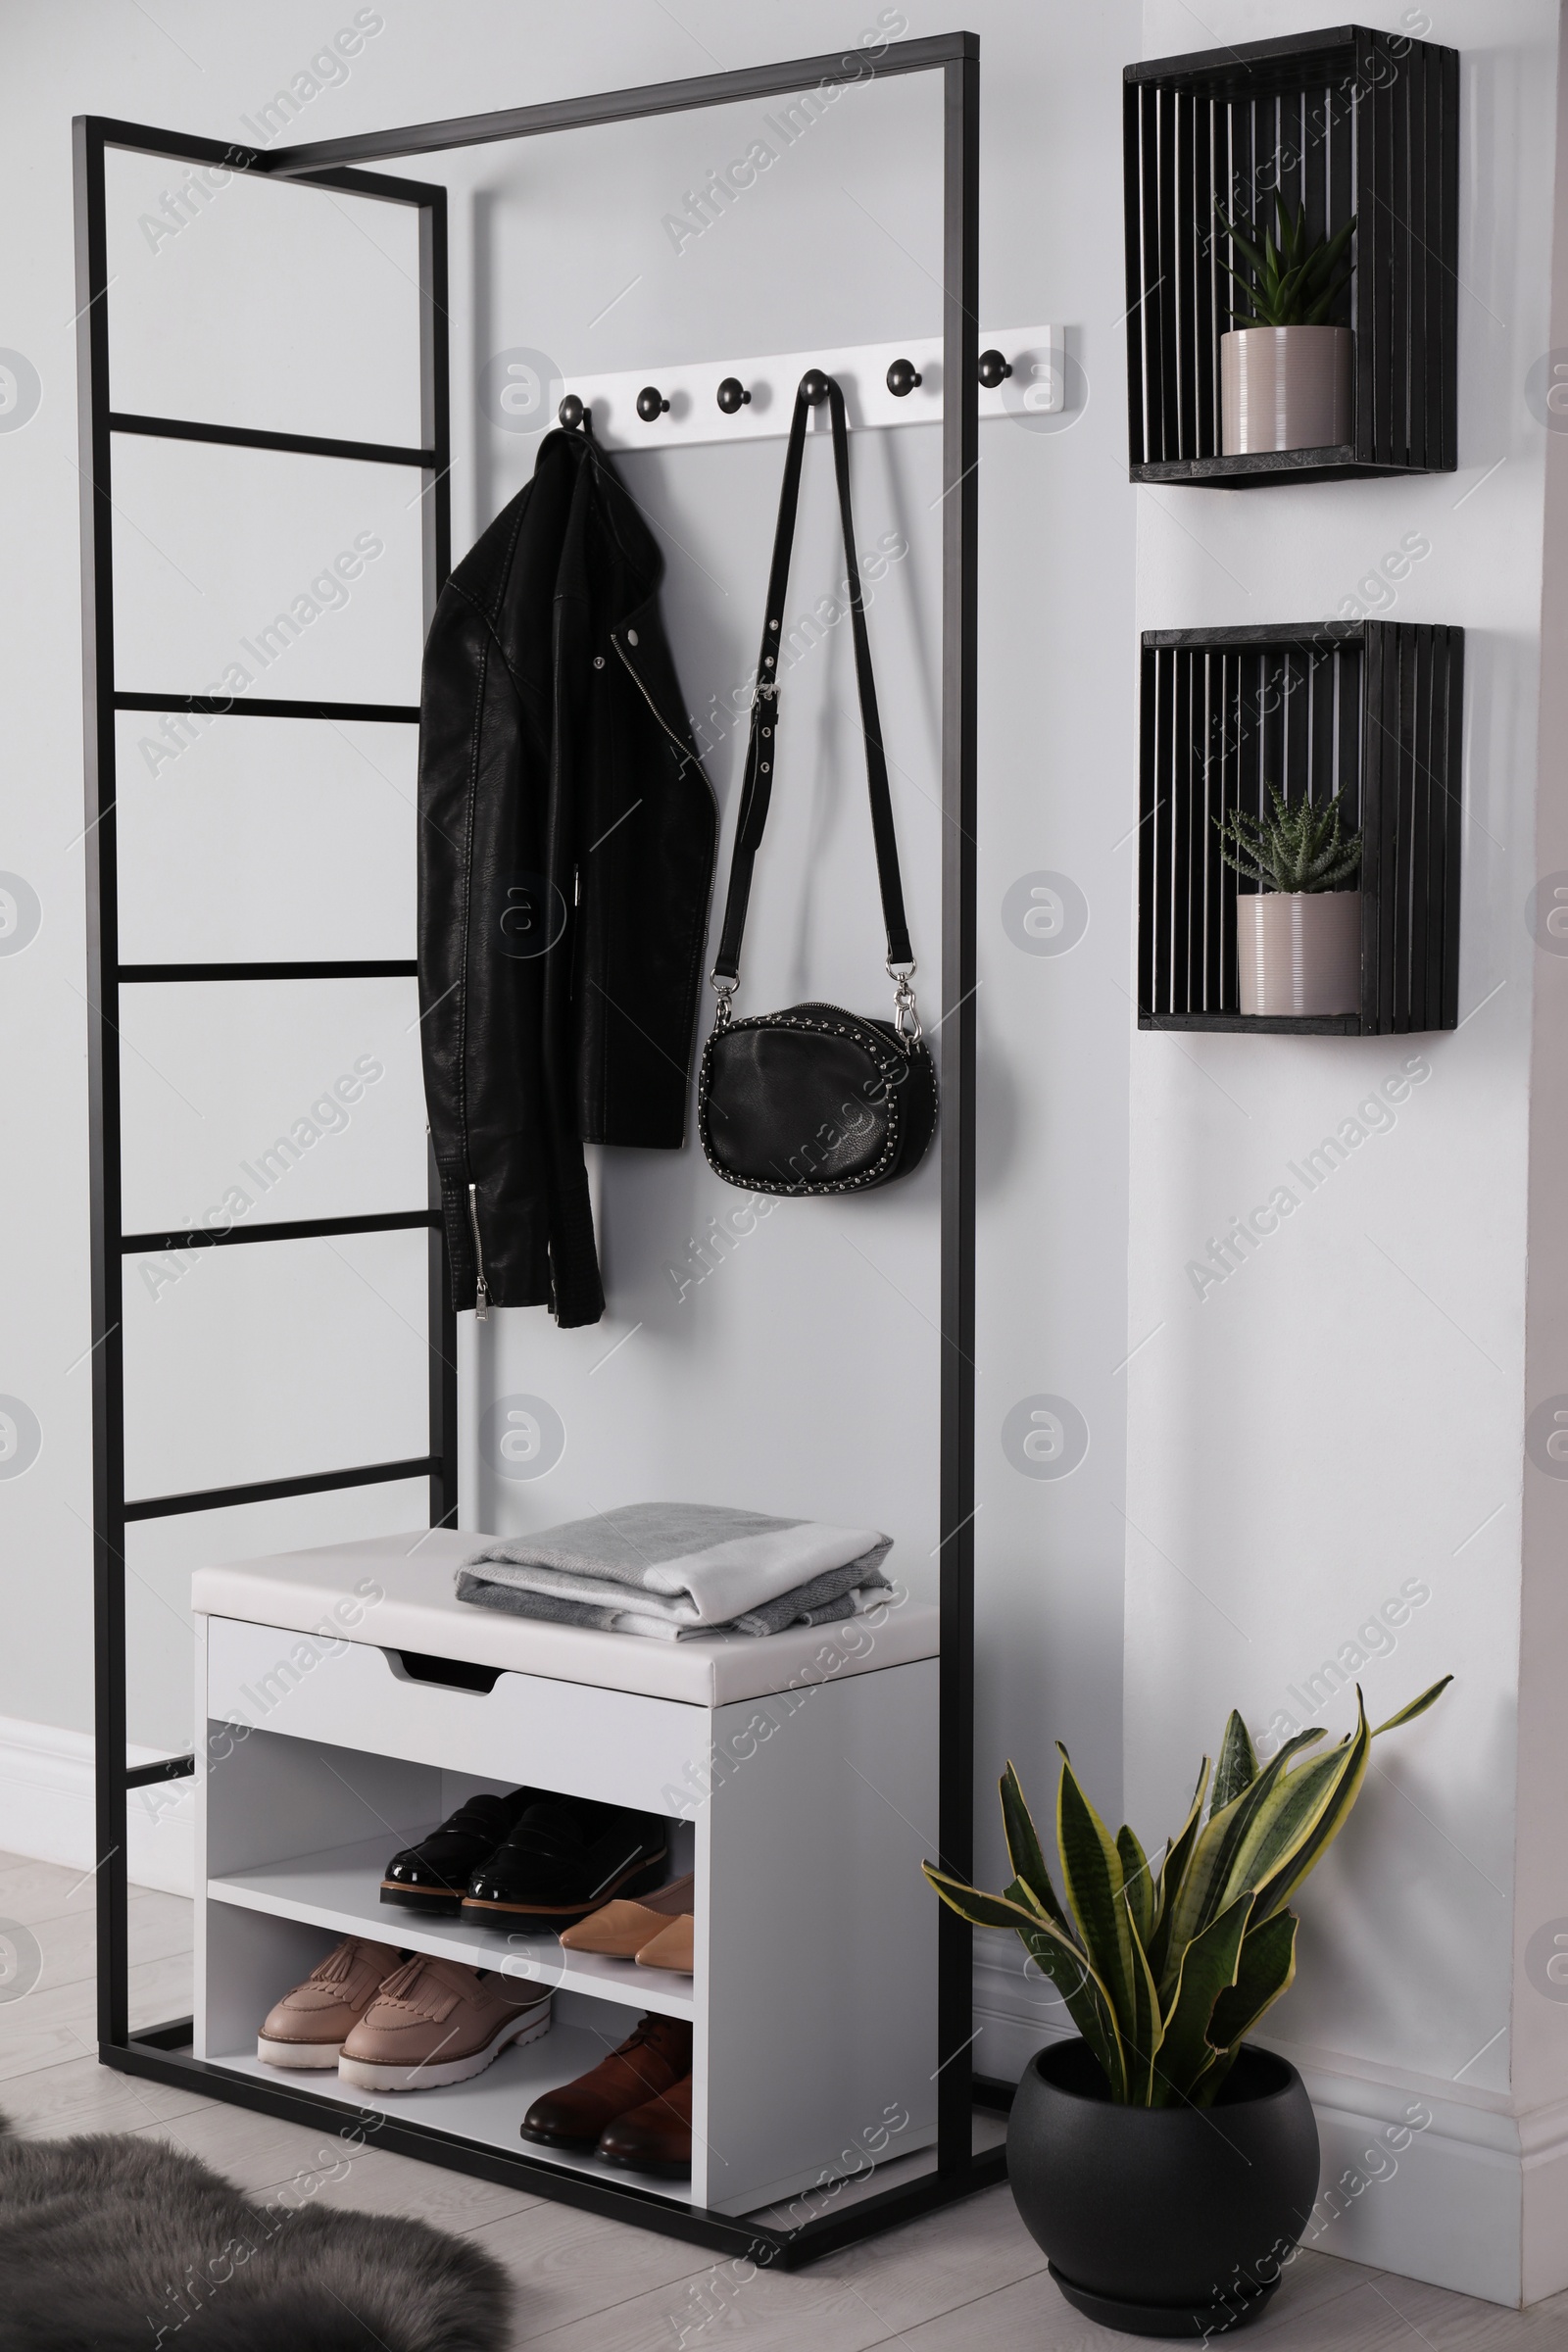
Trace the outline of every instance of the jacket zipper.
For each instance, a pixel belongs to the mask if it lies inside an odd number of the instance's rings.
[[[661,711],[650,691],[633,664],[618,638],[612,635],[612,641],[623,664],[647,703],[650,710],[679,755],[683,767],[692,759],[689,747],[682,743]]]
[[[489,1317],[489,1293],[484,1269],[477,1207],[477,1188],[475,1183],[468,1184],[468,1205],[476,1261],[476,1285],[475,1313],[477,1322],[487,1322]]]

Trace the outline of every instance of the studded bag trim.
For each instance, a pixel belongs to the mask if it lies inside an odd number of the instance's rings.
[[[929,1073],[929,1091],[934,1103],[935,1081],[928,1052],[917,1040],[907,1049],[894,1043],[889,1024],[874,1024],[834,1005],[797,1005],[780,1013],[732,1020],[710,1034],[700,1065],[698,1106],[699,1134],[709,1163],[721,1178],[751,1191],[788,1197],[856,1192],[873,1188],[906,1171],[899,1163],[908,1131],[904,1102],[913,1058]],[[847,1174],[829,1175],[813,1171],[808,1163],[821,1124],[803,1114],[798,1096],[775,1104],[778,1122],[791,1121],[797,1140],[781,1165],[793,1173],[769,1173],[764,1166],[742,1168],[723,1155],[714,1146],[715,1086],[720,1112],[724,1091],[722,1064],[725,1043],[761,1029],[842,1040],[865,1054],[880,1103],[886,1102],[886,1124],[873,1157]],[[916,1156],[922,1154],[930,1134],[928,1125]],[[802,1157],[808,1159],[805,1168],[793,1166]]]

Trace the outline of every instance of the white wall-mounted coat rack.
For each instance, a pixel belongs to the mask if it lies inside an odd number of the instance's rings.
[[[567,374],[558,386],[542,387],[527,368],[514,390],[518,413],[544,398],[572,424],[589,409],[596,439],[614,451],[786,436],[800,378],[814,367],[840,381],[852,430],[940,422],[943,413],[941,334],[887,343],[591,375]],[[1048,325],[996,331],[981,337],[980,417],[1054,414],[1065,407],[1063,330]],[[826,409],[811,412],[808,430],[827,430]],[[901,393],[892,388],[889,371],[907,385]]]

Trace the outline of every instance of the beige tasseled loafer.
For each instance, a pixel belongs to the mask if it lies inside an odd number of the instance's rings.
[[[636,1965],[657,1968],[692,1975],[694,1967],[694,1916],[687,1912],[666,1923],[661,1932],[635,1953]]]
[[[551,1992],[540,1984],[416,1953],[381,1984],[366,2012],[344,2039],[338,2062],[339,2079],[358,2086],[381,2091],[431,2088],[466,2081],[483,2071],[509,2044],[528,2042],[549,2031],[552,2014]]]
[[[693,1873],[639,1900],[615,1899],[561,1933],[560,1941],[564,1949],[631,1960],[668,1926],[672,1918],[690,1909],[695,1882]]]
[[[337,2066],[342,2042],[369,2007],[382,1982],[399,1968],[401,1955],[397,1948],[365,1938],[347,1937],[320,1960],[306,1981],[289,1991],[269,2012],[258,2036],[258,2057],[269,2065],[293,2069],[323,2069]]]

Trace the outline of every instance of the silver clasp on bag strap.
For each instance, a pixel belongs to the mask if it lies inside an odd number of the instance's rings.
[[[885,967],[890,979],[895,982],[895,1028],[901,1043],[906,1051],[921,1040],[922,1027],[918,1014],[915,995],[911,983],[917,965],[912,959],[906,971],[897,971],[890,960]]]
[[[710,985],[713,989],[717,1002],[715,1008],[713,1028],[715,1034],[722,1033],[730,1024],[732,1016],[732,1001],[738,990],[738,978],[725,981],[715,972],[710,974]]]

